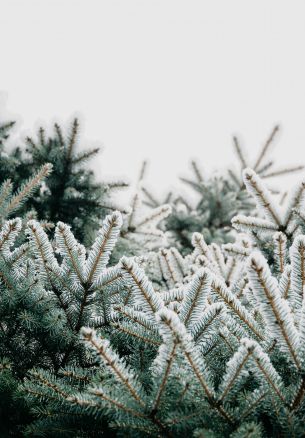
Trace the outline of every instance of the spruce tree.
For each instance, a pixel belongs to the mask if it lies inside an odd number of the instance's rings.
[[[1,411],[2,425],[8,422],[7,429],[12,432],[13,425],[18,428],[18,405],[24,404],[19,395],[18,386],[34,367],[39,367],[46,372],[52,372],[56,377],[63,367],[74,369],[91,369],[92,361],[86,353],[80,340],[79,335],[82,326],[87,325],[97,328],[101,326],[109,327],[111,294],[103,291],[109,281],[115,289],[121,280],[116,268],[106,268],[113,247],[118,236],[121,224],[121,215],[117,211],[106,217],[87,256],[84,247],[76,241],[68,225],[58,222],[55,231],[54,248],[41,224],[35,220],[28,221],[26,231],[28,242],[14,246],[17,237],[22,231],[22,224],[19,218],[4,222],[0,236],[1,265],[0,269],[2,277],[0,311],[0,356],[2,360],[0,368],[3,407]],[[21,413],[20,422],[27,423],[32,418],[28,411],[26,414]],[[81,431],[85,426],[83,415],[77,423]],[[30,408],[37,413],[41,407],[39,402]],[[62,424],[64,432],[68,426]],[[8,411],[8,405],[13,406]]]
[[[36,140],[27,137],[27,156],[22,165],[22,171],[35,168],[47,161],[53,163],[53,171],[51,177],[47,180],[46,186],[37,199],[32,198],[28,207],[33,207],[37,213],[37,219],[47,219],[55,224],[61,220],[71,225],[76,238],[85,243],[92,243],[95,233],[99,229],[101,220],[108,213],[116,209],[111,199],[111,192],[126,187],[126,182],[118,181],[110,183],[97,183],[93,171],[89,170],[86,165],[87,161],[95,157],[99,151],[98,147],[80,152],[76,151],[79,133],[79,124],[78,119],[74,119],[69,133],[65,136],[59,124],[54,124],[54,135],[46,139],[44,128],[40,128]]]
[[[247,233],[239,235],[236,243],[220,246],[215,243],[207,244],[201,234],[195,233],[192,239],[194,250],[191,256],[178,259],[185,262],[184,273],[172,264],[178,282],[169,290],[157,292],[137,260],[123,257],[114,272],[121,277],[118,288],[107,283],[115,300],[109,301],[109,320],[114,332],[110,334],[103,325],[97,329],[89,325],[81,330],[83,341],[91,353],[92,368],[73,371],[64,368],[59,376],[39,370],[32,371],[24,389],[30,403],[41,402],[40,418],[27,429],[30,436],[71,422],[71,417],[90,416],[93,427],[101,426],[101,420],[106,415],[119,436],[157,436],[168,437],[185,435],[220,437],[304,436],[305,389],[304,368],[305,364],[304,335],[305,331],[304,266],[305,238],[299,221],[304,209],[304,182],[291,194],[285,212],[280,212],[259,176],[249,168],[244,173],[244,182],[250,195],[257,204],[260,217],[237,216],[233,220],[234,226]],[[88,436],[85,431],[78,431],[79,436]]]
[[[35,342],[27,326],[32,323],[27,310],[32,307],[37,320],[41,319],[42,302],[40,306],[35,306],[38,296],[33,300],[33,292],[36,288],[37,281],[31,273],[27,260],[28,246],[23,235],[15,247],[14,245],[23,226],[23,222],[20,218],[7,220],[14,214],[19,213],[27,199],[38,189],[44,178],[48,176],[52,168],[52,164],[45,164],[36,174],[22,185],[17,191],[13,193],[13,184],[9,179],[0,186],[0,222],[1,226],[0,239],[0,291],[0,414],[0,435],[4,437],[17,434],[18,426],[25,424],[29,421],[30,415],[22,400],[16,398],[21,378],[24,374],[25,369],[30,368],[37,362],[33,347]],[[49,307],[45,307],[45,312],[49,312]]]
[[[54,224],[61,220],[71,225],[76,237],[84,243],[91,244],[102,220],[106,214],[117,209],[111,197],[117,189],[125,188],[127,184],[122,181],[98,183],[93,172],[87,168],[87,162],[98,154],[99,148],[78,151],[79,124],[78,119],[74,119],[69,133],[65,135],[62,129],[58,124],[54,124],[54,132],[51,136],[47,137],[45,129],[41,127],[38,132],[36,138],[27,137],[26,142],[26,147],[15,147],[9,152],[3,148],[0,158],[0,183],[9,178],[13,181],[15,189],[17,188],[45,163],[50,163],[54,166],[52,174],[35,196],[28,199],[24,206],[22,213],[33,210],[38,220],[44,220]],[[0,124],[0,138],[6,139],[13,123]]]
[[[232,233],[231,220],[237,213],[249,214],[253,209],[254,205],[246,190],[242,177],[242,173],[250,164],[237,137],[233,136],[233,144],[239,163],[239,170],[228,169],[224,174],[203,175],[197,161],[191,161],[192,178],[180,178],[182,183],[192,189],[193,193],[190,192],[190,196],[172,193],[166,195],[165,202],[170,203],[173,212],[164,222],[164,228],[167,232],[170,243],[184,254],[189,254],[192,250],[192,236],[194,232],[201,232],[208,243],[225,243],[234,241],[234,233]],[[273,170],[274,161],[268,159],[268,153],[279,131],[279,126],[275,126],[266,141],[262,146],[254,162],[253,168],[261,178],[268,179],[300,171],[305,167],[302,165]],[[142,189],[146,205],[155,208],[161,202],[144,185]]]
[[[61,129],[56,125],[54,137],[46,140],[44,130],[39,130],[38,141],[28,140],[28,154],[25,158],[19,148],[6,155],[3,147],[12,124],[0,126],[2,145],[0,165],[8,171],[0,189],[0,436],[89,437],[107,436],[204,437],[304,437],[305,391],[305,300],[304,295],[305,261],[305,182],[301,182],[287,200],[275,201],[273,192],[264,183],[264,178],[288,171],[270,171],[272,165],[263,161],[277,129],[272,134],[262,149],[252,170],[246,167],[247,162],[236,139],[235,146],[241,162],[242,179],[233,174],[205,181],[194,162],[197,190],[206,203],[195,211],[210,207],[210,218],[179,238],[174,228],[159,230],[160,221],[169,223],[170,206],[148,201],[153,210],[143,210],[143,169],[128,213],[122,216],[117,210],[101,219],[99,208],[110,187],[98,191],[84,169],[77,171],[77,156],[74,150],[78,123],[74,123],[70,136],[63,140]],[[83,208],[82,195],[92,190],[94,202]],[[221,217],[214,199],[221,199],[224,223],[216,221]],[[71,217],[65,208],[79,208],[79,216]],[[192,223],[192,215],[186,207],[186,223]],[[59,189],[61,176],[67,179],[63,189]],[[13,168],[18,182],[9,181]],[[80,154],[82,162],[91,155]],[[32,165],[30,179],[26,165]],[[178,203],[173,201],[174,217]],[[116,241],[120,246],[113,256]]]

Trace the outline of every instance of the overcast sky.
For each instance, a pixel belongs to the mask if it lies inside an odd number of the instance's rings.
[[[94,164],[99,175],[127,176],[132,179],[137,173],[143,157],[150,160],[149,179],[158,191],[176,181],[176,175],[187,174],[189,159],[195,157],[205,170],[234,163],[232,148],[232,134],[239,134],[251,157],[267,136],[274,123],[281,123],[282,129],[276,150],[278,164],[305,162],[305,4],[304,0],[199,0],[121,0],[0,0],[0,29],[1,55],[0,78],[0,115],[11,114],[18,116],[20,130],[32,132],[40,121],[48,126],[54,119],[67,124],[73,115],[80,114],[83,120],[82,139],[91,140],[81,143],[88,146],[98,143],[104,146],[104,153]]]

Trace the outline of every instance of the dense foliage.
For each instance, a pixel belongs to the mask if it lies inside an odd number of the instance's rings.
[[[74,122],[70,135],[65,140],[60,128],[56,124],[54,137],[46,139],[44,131],[40,129],[37,141],[27,139],[28,151],[17,148],[7,152],[5,145],[12,123],[0,125],[2,183],[0,195],[0,436],[75,437],[124,436],[137,437],[304,437],[305,401],[305,181],[301,182],[284,202],[265,186],[263,179],[289,170],[270,172],[271,163],[262,161],[278,128],[272,132],[251,170],[235,138],[235,147],[241,162],[242,177],[231,172],[222,176],[203,178],[196,163],[192,164],[196,179],[185,181],[199,193],[200,201],[190,208],[188,200],[174,194],[161,205],[143,185],[143,168],[129,208],[111,212],[108,194],[110,189],[125,184],[97,184],[85,164],[77,166],[96,151],[77,154],[74,150],[78,122]]]
[[[231,220],[236,214],[247,214],[252,212],[255,206],[247,192],[242,177],[243,170],[248,167],[253,168],[261,178],[268,179],[303,170],[303,165],[285,167],[274,170],[274,161],[268,158],[268,154],[279,130],[279,126],[275,126],[267,139],[263,144],[253,164],[251,164],[237,137],[233,137],[234,150],[239,162],[238,169],[231,168],[223,173],[215,173],[211,175],[205,175],[196,161],[191,161],[192,176],[179,178],[183,185],[191,189],[187,192],[179,190],[167,194],[164,202],[170,202],[172,209],[172,213],[164,223],[164,227],[167,231],[171,245],[175,247],[184,254],[192,252],[192,237],[194,232],[202,233],[207,243],[221,243],[234,241],[234,234],[232,233]],[[142,189],[146,205],[156,207],[161,201],[144,185]]]

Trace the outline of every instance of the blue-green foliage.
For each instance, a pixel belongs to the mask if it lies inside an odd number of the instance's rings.
[[[29,139],[28,164],[52,162],[41,167],[27,180],[25,171],[17,190],[12,182],[5,180],[0,188],[0,436],[80,437],[117,436],[128,437],[244,437],[304,437],[305,394],[305,241],[304,182],[298,185],[285,206],[279,206],[263,181],[272,166],[262,161],[275,134],[275,130],[261,150],[253,170],[246,168],[247,162],[236,139],[235,145],[243,171],[243,179],[231,172],[229,176],[204,179],[194,162],[195,181],[185,181],[199,193],[200,200],[195,209],[189,209],[186,200],[176,200],[169,206],[161,206],[150,197],[151,211],[139,215],[140,195],[136,193],[129,213],[123,216],[116,210],[99,222],[100,213],[95,210],[108,190],[97,187],[72,167],[90,156],[90,152],[78,156],[73,153],[78,123],[74,123],[70,136],[65,141],[59,127],[55,125],[55,138],[46,139],[44,131],[40,130],[37,143]],[[76,213],[91,186],[95,205]],[[6,169],[22,169],[17,152],[9,157]],[[10,126],[0,126],[0,138],[5,142]],[[50,231],[50,224],[41,219],[55,221],[55,230]],[[118,239],[121,244],[115,256],[111,257]],[[157,228],[162,219],[164,233]]]

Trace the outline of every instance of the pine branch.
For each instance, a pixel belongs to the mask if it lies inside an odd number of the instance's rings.
[[[254,198],[258,206],[262,211],[268,220],[275,224],[278,228],[282,225],[282,221],[280,215],[275,206],[266,187],[264,185],[261,180],[255,172],[247,167],[243,173],[244,182],[248,191]]]
[[[21,231],[22,223],[20,218],[16,218],[5,222],[1,229],[0,234],[0,250],[2,257],[3,255],[7,257],[9,256],[9,250],[10,248],[14,243],[20,231]]]
[[[278,232],[274,234],[273,239],[274,243],[274,247],[275,263],[277,268],[280,273],[283,273],[284,271],[285,266],[286,262],[286,250],[287,238],[285,234],[281,232]]]
[[[160,341],[155,338],[149,337],[145,332],[145,331],[139,329],[135,329],[133,325],[126,322],[123,322],[119,323],[110,323],[110,325],[119,331],[130,337],[132,337],[145,344],[150,344],[155,346],[159,346],[160,345]]]
[[[198,182],[198,183],[202,183],[203,181],[203,177],[197,165],[196,161],[192,160],[194,161],[191,161],[191,165],[193,169]]]
[[[236,136],[234,136],[233,139],[233,143],[238,157],[240,161],[241,167],[243,169],[247,168],[248,166],[245,159],[243,152],[242,153],[241,147],[238,140]]]
[[[270,178],[280,176],[300,171],[304,169],[304,166],[302,165],[300,166],[294,166],[283,169],[265,174],[260,177],[263,178],[265,178],[263,179]]]
[[[123,307],[119,306],[114,306],[114,310],[124,316],[131,321],[142,326],[145,330],[151,331],[155,334],[158,334],[157,329],[154,323],[149,319],[147,317],[145,313],[132,309],[134,308],[129,308],[126,306]]]
[[[100,149],[101,148],[94,148],[94,149],[81,153],[74,157],[71,161],[73,165],[76,165],[85,161],[91,158],[99,153]]]
[[[161,206],[156,208],[150,213],[137,223],[137,227],[141,227],[154,224],[156,221],[159,222],[169,216],[172,210],[170,205],[163,205]]]
[[[243,343],[238,350],[229,361],[226,366],[227,369],[219,389],[219,397],[218,399],[221,403],[226,398],[228,394],[231,390],[233,386],[237,384],[237,382],[241,380],[243,376],[242,373],[246,364],[252,353]]]
[[[214,243],[213,242],[210,246],[211,252],[213,256],[213,260],[214,259],[220,273],[223,278],[226,278],[226,266],[223,255],[218,245]]]
[[[152,207],[154,208],[159,206],[159,203],[154,197],[145,187],[141,187],[141,189],[145,196],[147,197],[151,204],[151,208]]]
[[[175,313],[165,308],[163,308],[158,312],[157,317],[160,322],[160,329],[165,345],[168,343],[173,342],[182,348],[202,387],[208,399],[212,402],[214,399],[214,391],[211,385],[211,377],[209,376],[209,372],[201,356],[195,347],[190,336],[186,331],[185,326],[180,321]]]
[[[136,298],[143,308],[143,309],[151,318],[155,319],[155,313],[161,309],[164,305],[162,301],[159,297],[154,290],[151,282],[147,278],[143,270],[136,265],[133,261],[125,257],[122,257],[121,262],[123,276],[126,280],[129,287],[131,288],[133,296]]]
[[[122,224],[122,218],[119,212],[114,212],[113,214],[108,216],[104,219],[102,228],[100,230],[90,251],[87,259],[85,271],[86,271],[85,275],[86,281],[90,284],[95,281],[100,274],[105,269],[112,251],[119,235]]]
[[[6,216],[8,216],[15,212],[32,194],[35,189],[40,185],[43,179],[49,175],[52,169],[52,164],[45,164],[29,181],[22,185],[15,195],[11,198],[10,202],[5,206],[5,212]]]
[[[208,305],[192,326],[191,331],[193,338],[197,343],[201,338],[206,331],[211,327],[214,322],[224,309],[223,303],[213,303],[215,304]]]
[[[69,161],[72,159],[73,149],[75,145],[79,129],[79,123],[77,118],[75,118],[72,124],[71,132],[69,138],[66,155],[67,161]]]
[[[166,249],[161,249],[159,256],[160,265],[163,275],[164,279],[174,286],[178,283],[179,283],[180,278],[176,272],[175,268],[173,267],[169,256],[170,252]]]
[[[278,226],[273,223],[273,222],[258,218],[254,217],[249,217],[242,215],[237,215],[232,218],[232,226],[239,231],[243,232],[247,232],[252,231],[260,233],[265,232],[274,232],[278,230]]]
[[[302,181],[294,190],[290,196],[290,197],[287,204],[286,211],[284,219],[284,226],[287,228],[290,224],[293,218],[295,212],[301,204],[304,198],[305,190],[305,182]]]
[[[228,243],[228,244],[221,245],[223,249],[228,255],[241,257],[243,259],[247,258],[250,254],[250,249],[244,247],[244,246],[237,244]]]
[[[301,235],[294,239],[294,241],[290,248],[291,272],[291,290],[293,305],[295,311],[300,311],[302,304],[302,300],[305,283],[305,236]]]
[[[298,334],[294,324],[290,310],[287,303],[282,299],[275,280],[272,276],[265,260],[260,254],[253,253],[249,262],[249,279],[259,301],[260,306],[260,310],[264,318],[265,323],[269,329],[272,336],[279,341],[282,347],[289,352],[293,362],[299,370],[301,366],[298,351]]]
[[[45,132],[44,128],[40,127],[38,133],[40,144],[43,148],[44,147],[46,143],[45,142]]]
[[[265,143],[262,148],[260,153],[254,166],[254,170],[256,171],[261,163],[274,139],[276,135],[279,130],[279,126],[277,124],[273,129],[270,135]]]
[[[140,385],[136,379],[134,373],[126,366],[122,360],[112,349],[108,340],[99,338],[97,338],[96,334],[93,329],[87,328],[82,328],[82,334],[84,339],[96,352],[101,359],[109,368],[109,369],[113,374],[122,384],[138,404],[143,407],[145,406],[143,399],[142,389]]]
[[[175,341],[168,347],[164,349],[164,345],[162,350],[159,350],[159,355],[162,354],[162,362],[166,363],[162,378],[156,395],[154,400],[152,404],[152,412],[155,416],[159,408],[160,401],[166,385],[170,372],[172,366],[175,358],[178,345],[179,344]],[[160,360],[158,357],[156,361]],[[159,366],[160,368],[160,363]]]
[[[34,220],[30,220],[27,224],[26,232],[29,238],[32,251],[39,263],[40,267],[40,274],[44,274],[44,278],[49,278],[49,273],[50,271],[57,276],[61,275],[60,274],[60,268],[54,254],[53,248],[48,238],[46,233],[38,222]]]
[[[264,340],[264,336],[260,328],[257,323],[251,315],[247,310],[241,303],[232,293],[221,280],[214,275],[212,275],[212,289],[238,317],[251,331],[253,334],[261,340]]]
[[[11,180],[6,180],[1,184],[0,191],[0,208],[3,209],[5,208],[5,203],[7,202],[11,195],[12,194],[13,186],[11,182]]]
[[[262,376],[264,380],[278,396],[286,406],[286,401],[284,396],[282,392],[283,388],[283,383],[281,378],[274,368],[268,356],[255,341],[247,339],[243,339],[241,342],[248,350],[252,354],[257,371]]]
[[[85,248],[77,242],[71,230],[71,226],[67,225],[62,222],[58,222],[55,231],[55,238],[60,252],[77,277],[79,282],[84,285],[85,281],[85,254],[86,256]]]
[[[60,146],[64,146],[64,141],[61,128],[56,122],[54,125],[55,131],[57,135]]]
[[[202,313],[206,305],[206,300],[210,292],[211,284],[211,277],[208,271],[203,269],[203,270],[198,271],[192,280],[187,287],[185,292],[185,296],[180,309],[180,320],[184,323],[186,327],[191,326],[198,318]]]

